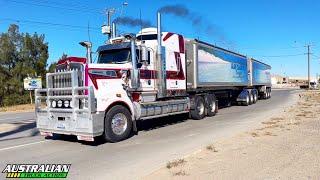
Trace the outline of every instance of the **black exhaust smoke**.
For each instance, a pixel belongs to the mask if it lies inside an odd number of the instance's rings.
[[[190,10],[185,7],[186,6],[181,5],[177,4],[179,5],[168,5],[163,7],[158,10],[160,13],[169,14],[186,19],[191,21],[193,25],[200,25],[202,21],[202,17],[194,13],[191,13]]]
[[[233,48],[234,48],[234,43],[228,41],[223,32],[219,27],[213,24],[204,18],[200,15],[194,12],[192,12],[185,6],[183,5],[178,4],[174,5],[169,5],[161,7],[158,11],[163,14],[168,14],[179,17],[187,21],[190,21],[192,25],[195,29],[197,31],[199,31],[211,36],[217,37],[218,40],[222,43]]]
[[[132,27],[138,27],[142,26],[143,28],[146,27],[150,27],[151,25],[150,21],[146,20],[141,20],[139,19],[126,16],[124,17],[119,17],[114,20],[115,23],[121,25]]]

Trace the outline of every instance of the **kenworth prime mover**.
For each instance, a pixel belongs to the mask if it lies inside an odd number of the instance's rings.
[[[168,32],[161,32],[161,14],[157,13],[157,28],[144,28],[137,34],[127,34],[120,36],[115,35],[115,25],[112,37],[106,43],[97,49],[98,59],[96,63],[91,63],[91,42],[80,42],[87,50],[87,58],[69,57],[58,62],[55,72],[46,74],[46,89],[35,90],[37,127],[43,136],[50,136],[57,134],[77,135],[78,140],[93,141],[96,136],[103,136],[108,142],[117,142],[128,138],[131,132],[137,132],[136,121],[185,113],[189,113],[191,118],[199,120],[207,116],[214,116],[217,112],[218,102],[236,103],[247,106],[253,104],[259,99],[269,99],[271,94],[270,66],[254,59],[195,39],[188,39],[179,34]]]

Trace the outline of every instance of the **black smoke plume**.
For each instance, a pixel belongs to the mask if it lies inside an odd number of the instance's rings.
[[[127,26],[132,27],[138,27],[142,26],[143,27],[147,27],[151,26],[151,25],[150,21],[146,20],[141,20],[139,19],[126,16],[124,17],[119,17],[114,20],[115,23],[118,24]]]
[[[233,43],[226,40],[225,36],[223,32],[220,28],[204,18],[200,15],[198,13],[192,12],[185,6],[183,5],[178,4],[174,5],[170,5],[164,6],[157,10],[161,13],[173,15],[181,18],[187,21],[190,21],[192,25],[196,30],[196,31],[203,32],[208,35],[217,37],[223,44],[232,46]]]

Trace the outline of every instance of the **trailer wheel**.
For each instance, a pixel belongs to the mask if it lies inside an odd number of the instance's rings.
[[[243,103],[244,106],[246,106],[250,105],[250,93],[247,91],[246,95],[245,100]]]
[[[272,98],[271,97],[271,89],[268,89],[268,99]]]
[[[252,91],[254,92],[253,95],[253,103],[255,104],[256,103],[258,99],[258,95],[256,91]]]
[[[271,90],[269,90],[269,100],[271,97]]]
[[[104,120],[105,122],[104,139],[109,142],[118,142],[125,139],[130,135],[132,128],[132,122],[131,115],[128,109],[120,105],[115,105],[117,106],[112,107],[107,113]]]
[[[207,116],[210,117],[215,115],[217,111],[217,107],[218,107],[216,102],[216,98],[214,94],[209,94],[205,96],[206,100],[207,110]]]
[[[254,96],[253,91],[249,91],[249,96],[250,100],[249,101],[249,105],[255,104],[254,103]]]
[[[194,109],[190,111],[191,115],[191,118],[197,120],[203,119],[205,115],[205,102],[203,97],[199,96],[195,96],[195,100],[194,105],[195,103],[195,107]]]
[[[264,96],[264,99],[268,99],[269,97],[269,92],[267,88]]]
[[[263,92],[262,99],[267,99],[267,95],[268,93],[267,92]]]

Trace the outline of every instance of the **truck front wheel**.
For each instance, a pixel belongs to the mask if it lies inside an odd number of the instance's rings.
[[[205,106],[205,102],[203,97],[201,96],[195,96],[194,105],[195,106],[193,110],[191,110],[191,117],[196,120],[199,120],[204,118],[205,116],[205,111],[206,113],[205,108],[206,110]]]
[[[130,135],[132,128],[132,120],[131,115],[128,109],[120,105],[115,105],[117,106],[112,107],[107,113],[104,120],[105,122],[104,139],[109,142],[118,142],[125,139]]]
[[[215,115],[217,111],[217,107],[218,107],[216,103],[216,98],[214,94],[209,94],[205,96],[207,105],[207,116],[209,116],[210,117]]]

